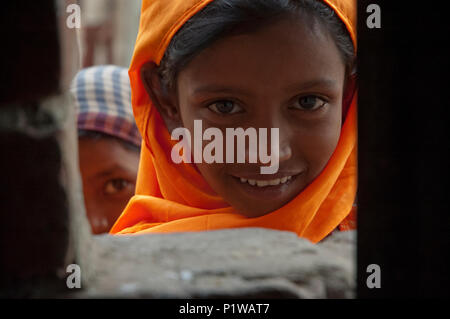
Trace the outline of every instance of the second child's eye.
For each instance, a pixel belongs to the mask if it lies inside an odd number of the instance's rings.
[[[232,114],[240,112],[242,109],[241,107],[232,101],[228,100],[224,100],[222,101],[218,101],[213,103],[208,106],[209,109],[214,112],[220,114]]]
[[[110,195],[118,194],[118,193],[131,190],[134,190],[134,184],[131,182],[127,180],[120,178],[115,178],[117,179],[112,179],[107,182],[104,186],[103,190],[105,194]]]
[[[309,111],[313,111],[320,108],[326,104],[326,101],[316,96],[312,95],[308,96],[306,96],[298,98],[298,104],[294,107],[304,110]]]

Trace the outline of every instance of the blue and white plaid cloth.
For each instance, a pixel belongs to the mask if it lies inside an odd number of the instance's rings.
[[[124,140],[132,143],[138,146],[141,144],[141,137],[134,119],[131,102],[131,90],[127,68],[110,65],[108,65],[90,67],[82,70],[77,74],[72,83],[71,90],[75,97],[75,101],[77,116],[77,125],[79,130],[85,130],[101,132]]]

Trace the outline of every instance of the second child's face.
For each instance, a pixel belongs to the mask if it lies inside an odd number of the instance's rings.
[[[225,137],[227,128],[268,128],[279,128],[279,170],[274,174],[264,175],[260,174],[261,163],[199,163],[195,164],[212,189],[239,212],[247,217],[257,217],[276,210],[289,202],[317,177],[326,165],[337,145],[341,128],[342,104],[345,80],[345,67],[339,52],[332,38],[317,28],[313,31],[297,20],[285,19],[252,33],[231,36],[220,40],[197,55],[179,74],[177,81],[177,106],[182,126],[194,133],[194,120],[202,120],[203,131],[211,127],[220,129]],[[211,141],[204,141],[204,147]]]
[[[137,150],[129,149],[125,147],[119,142],[112,138],[101,138],[97,139],[87,138],[79,138],[79,160],[80,168],[83,184],[83,192],[87,216],[91,225],[92,233],[99,234],[108,232],[122,212],[129,200],[134,194],[140,154]]]

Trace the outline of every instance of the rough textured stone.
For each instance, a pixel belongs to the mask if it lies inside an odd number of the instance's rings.
[[[82,268],[83,292],[79,295],[84,297],[206,298],[354,298],[355,276],[354,241],[349,238],[345,239],[341,234],[333,235],[321,244],[314,245],[292,233],[256,228],[247,228],[195,233],[161,234],[138,236],[112,236],[106,235],[92,236],[89,254],[84,256]]]

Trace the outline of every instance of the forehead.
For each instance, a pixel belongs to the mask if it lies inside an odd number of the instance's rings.
[[[231,83],[242,87],[253,86],[265,86],[276,87],[301,80],[312,81],[320,77],[334,77],[343,79],[345,72],[345,65],[333,40],[326,30],[320,26],[307,25],[298,19],[287,18],[260,29],[254,32],[226,37],[217,41],[212,45],[202,51],[179,73],[178,82],[179,89],[192,90],[199,85],[214,83]]]
[[[119,167],[126,170],[136,170],[136,163],[139,158],[139,152],[125,148],[120,142],[109,138],[100,138],[96,139],[88,138],[79,138],[79,149],[80,165],[84,172],[90,175],[97,173],[99,171],[114,167]]]

